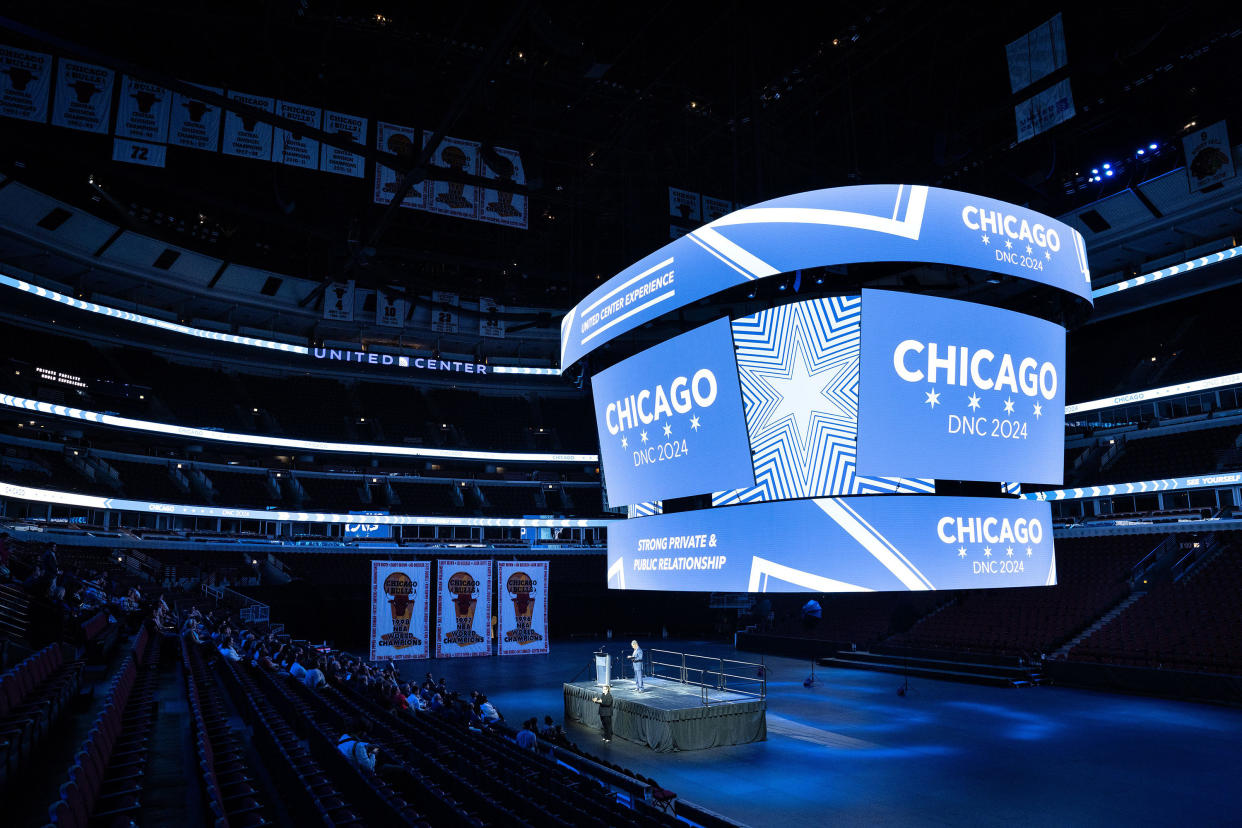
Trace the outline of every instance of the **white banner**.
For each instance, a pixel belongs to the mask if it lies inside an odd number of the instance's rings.
[[[479,215],[480,187],[454,182],[429,180],[425,182],[427,194],[427,209],[433,212],[464,218],[477,219]],[[479,142],[445,137],[437,147],[431,159],[431,166],[449,169],[455,172],[474,175],[479,174]],[[424,132],[424,146],[430,139],[432,133]]]
[[[499,338],[505,338],[505,323],[500,317],[504,312],[504,306],[497,304],[493,298],[479,297],[479,334],[484,337]]]
[[[274,136],[271,160],[276,162],[308,169],[317,169],[319,158],[319,141],[278,127],[274,131]],[[318,108],[285,101],[277,101],[276,114],[315,129],[320,129],[322,111]]]
[[[51,121],[53,125],[97,133],[107,133],[110,114],[114,73],[111,69],[64,58],[59,58],[55,95],[53,103]]]
[[[549,561],[504,562],[497,561],[498,603],[498,650],[500,655],[531,654],[548,653],[548,583]]]
[[[117,136],[162,144],[167,142],[169,118],[173,95],[170,91],[160,86],[125,75],[122,79],[121,90],[117,108],[115,132]]]
[[[702,199],[702,219],[704,223],[712,221],[728,214],[733,211],[733,205],[729,200],[705,196]]]
[[[370,648],[370,661],[378,661],[428,658],[429,584],[431,576],[431,566],[429,561],[372,561]]]
[[[355,283],[352,279],[345,282],[333,282],[325,289],[323,306],[324,314],[324,319],[336,321],[353,321],[354,315],[354,299]]]
[[[1018,141],[1022,142],[1042,133],[1073,117],[1075,113],[1070,80],[1067,78],[1021,102],[1015,106],[1015,114]]]
[[[433,306],[431,310],[432,328],[437,333],[450,333],[454,334],[458,332],[458,325],[460,301],[459,295],[455,293],[442,291],[432,291]]]
[[[376,325],[399,328],[403,327],[407,309],[407,301],[398,294],[379,290],[376,296]]]
[[[416,159],[416,132],[414,128],[400,126],[381,121],[377,123],[376,148],[391,153],[412,165]],[[390,203],[399,186],[404,174],[381,164],[375,163],[374,203],[386,205]],[[401,202],[402,207],[420,209],[425,208],[426,200],[424,182],[411,187]]]
[[[668,187],[669,201],[669,212],[670,216],[698,224],[701,220],[701,197],[699,193],[672,187]]]
[[[1236,176],[1226,122],[1222,120],[1201,130],[1192,132],[1183,139],[1187,173],[1191,191],[1197,192]]]
[[[265,161],[271,160],[273,128],[271,124],[258,121],[250,116],[227,111],[224,120],[224,135],[222,149],[225,154]],[[233,90],[227,93],[229,98],[238,102],[270,113],[274,112],[275,100],[269,97],[252,95]]]
[[[113,140],[113,147],[112,160],[117,161],[161,168],[165,167],[167,146],[163,144],[149,143],[116,137]]]
[[[492,565],[490,560],[440,560],[437,564],[438,591],[437,595],[438,611],[435,658],[484,656],[491,655]]]
[[[50,55],[28,51],[8,46],[0,46],[0,115],[42,123],[47,123],[49,94],[51,89],[52,59]]]
[[[318,168],[323,171],[360,178],[364,177],[365,161],[362,156],[333,147],[322,145]],[[323,128],[325,132],[348,137],[360,145],[366,145],[367,118],[329,111],[324,111],[323,116]]]
[[[484,221],[524,229],[528,227],[529,201],[528,196],[487,188],[483,188],[479,218]],[[526,185],[526,177],[520,154],[516,151],[502,148],[494,148],[495,157],[490,164],[485,156],[480,156],[480,173],[490,179],[521,185]]]
[[[213,152],[218,149],[221,119],[219,106],[179,94],[174,92],[169,127],[169,143],[179,146]],[[203,86],[202,88],[217,94],[223,93],[221,88]]]

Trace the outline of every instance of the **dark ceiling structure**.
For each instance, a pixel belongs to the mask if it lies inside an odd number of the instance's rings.
[[[981,193],[1056,215],[1180,162],[1180,137],[1188,125],[1230,118],[1238,107],[1242,11],[1213,4],[1148,5],[947,2],[801,4],[481,2],[395,4],[318,0],[156,3],[13,1],[6,4],[0,40],[8,45],[113,62],[120,72],[239,89],[521,151],[531,200],[529,230],[511,229],[375,204],[371,177],[352,179],[172,147],[165,170],[114,163],[108,137],[7,120],[0,131],[4,172],[143,232],[249,265],[320,279],[503,296],[509,303],[563,307],[669,238],[668,187],[680,187],[745,205],[792,192],[857,183],[916,182]],[[1072,82],[1075,117],[1028,141],[1018,143],[1004,46],[1058,12],[1063,14],[1069,65],[1052,76]],[[1097,184],[1084,172],[1102,159],[1131,157],[1136,143],[1165,149]],[[426,152],[399,159],[409,184],[428,174]]]

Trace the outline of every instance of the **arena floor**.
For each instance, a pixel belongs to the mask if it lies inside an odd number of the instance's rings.
[[[856,670],[819,669],[820,685],[806,689],[807,662],[769,657],[768,742],[691,752],[660,755],[620,739],[604,745],[596,732],[571,724],[566,730],[584,749],[653,778],[692,801],[753,826],[801,824],[890,825],[1237,825],[1242,818],[1242,750],[1242,710],[1057,687],[1002,689],[930,680],[910,680],[911,694],[898,697],[901,676]],[[596,643],[553,642],[551,655],[409,662],[406,675],[419,679],[427,670],[446,675],[453,687],[484,689],[510,724],[548,713],[561,722],[562,686],[585,666]],[[660,648],[744,658],[726,645],[696,642],[663,643]]]

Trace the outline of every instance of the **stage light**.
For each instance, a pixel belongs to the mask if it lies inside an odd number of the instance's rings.
[[[1145,154],[1145,150],[1143,148],[1139,148],[1137,151],[1137,156],[1141,156]]]
[[[1112,170],[1106,170],[1105,175],[1110,177],[1114,174]]]
[[[1152,150],[1156,150],[1159,146],[1155,143],[1150,143],[1152,144],[1149,144],[1148,148]]]
[[[1107,170],[1111,169],[1111,165],[1108,163],[1102,164],[1103,168],[1103,169]]]
[[[1093,168],[1091,172],[1094,175],[1099,173],[1099,169],[1097,168]]]

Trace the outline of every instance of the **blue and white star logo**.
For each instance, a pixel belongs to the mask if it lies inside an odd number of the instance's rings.
[[[1013,547],[1011,546],[1006,548],[1006,553],[1008,557],[1013,557]]]
[[[968,406],[973,410],[977,410],[980,406],[980,399],[978,395],[972,393],[968,399]]]
[[[642,443],[648,443],[648,435],[646,430],[640,431],[640,438]]]
[[[984,233],[981,237],[982,243],[986,245],[990,245],[990,237]]]
[[[1004,407],[1005,413],[1011,414],[1014,413],[1014,404],[1011,397],[1006,399],[1004,403]]]
[[[691,417],[690,424],[691,429],[697,432],[701,426],[699,417],[696,415]]]
[[[962,558],[966,557],[967,553],[965,547],[963,546],[958,548],[958,556]]]
[[[1028,244],[1026,248],[1026,253],[1030,256],[1033,252],[1033,248],[1032,246]]]
[[[626,436],[623,436],[621,440],[621,447],[624,449],[628,448],[628,440]]]
[[[940,400],[940,394],[933,389],[926,393],[925,403],[930,405],[933,410]]]
[[[1042,405],[1038,403],[1034,404],[1033,412],[1034,416],[1038,419],[1042,416]]]
[[[1005,242],[1006,249],[1012,249],[1012,241],[1007,239]]]
[[[848,374],[853,366],[846,361],[812,373],[808,369],[802,347],[798,347],[794,354],[789,377],[765,376],[760,378],[771,387],[777,398],[777,402],[764,424],[765,428],[786,418],[791,418],[794,432],[800,444],[806,446],[810,438],[813,416],[818,413],[839,417],[850,417],[851,413],[841,408],[839,404],[824,393],[827,388],[839,382],[843,375]]]
[[[1026,551],[1026,553],[1028,557],[1032,556],[1032,548],[1031,546],[1027,546]]]
[[[985,557],[992,557],[991,547],[985,547],[984,554]]]
[[[663,433],[666,438],[671,435],[671,425],[667,423],[663,427]]]

